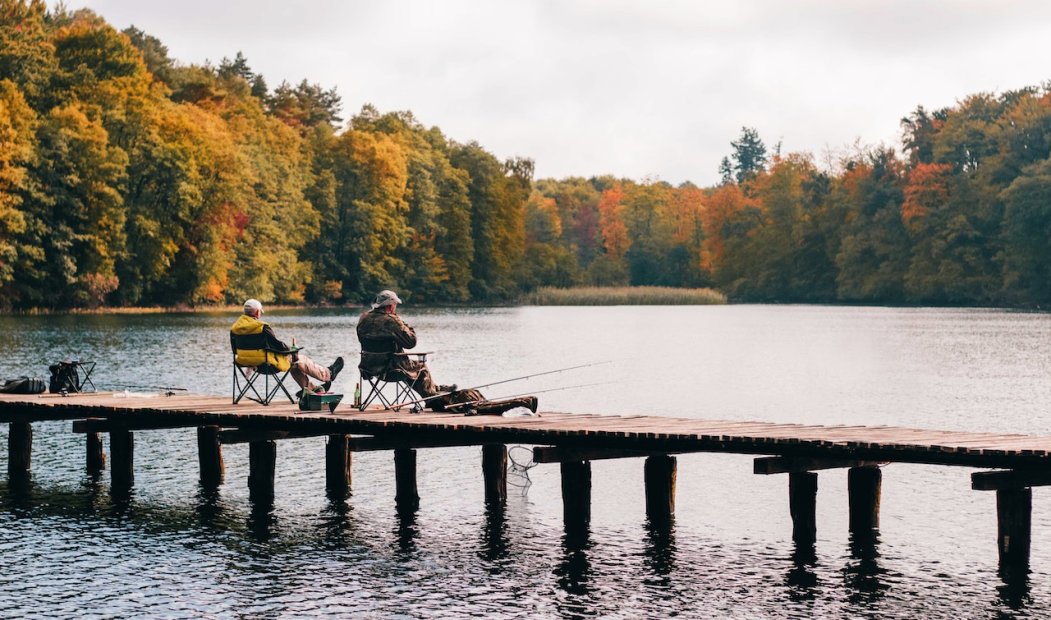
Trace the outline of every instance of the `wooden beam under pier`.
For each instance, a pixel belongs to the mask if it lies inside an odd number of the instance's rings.
[[[1041,470],[1001,470],[991,471],[975,472],[971,474],[972,490],[993,491],[1027,488],[1051,485],[1051,471]]]
[[[664,452],[617,449],[597,448],[593,449],[589,448],[550,446],[535,446],[533,450],[533,460],[537,463],[558,463],[628,458],[640,458],[664,454]]]
[[[289,431],[245,429],[223,429],[218,434],[218,440],[225,445],[252,443],[258,441],[273,441],[285,439],[292,439],[325,436],[330,434],[322,431]]]
[[[178,428],[193,428],[200,425],[200,421],[192,419],[162,420],[124,420],[97,418],[89,418],[85,419],[73,420],[72,427],[72,432],[80,434],[89,433],[124,431],[164,430]]]
[[[765,475],[791,473],[831,469],[876,466],[879,462],[842,459],[812,458],[796,457],[760,457],[753,460],[753,472],[758,475]]]
[[[351,437],[348,444],[349,450],[353,452],[362,452],[411,449],[476,446],[479,442],[463,439],[445,438],[403,437],[384,435],[382,436],[363,436]]]

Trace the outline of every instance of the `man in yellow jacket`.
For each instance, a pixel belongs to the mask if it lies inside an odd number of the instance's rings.
[[[232,326],[230,334],[231,346],[239,365],[252,367],[268,364],[282,372],[291,369],[290,374],[300,387],[314,392],[321,391],[328,391],[332,382],[343,368],[344,362],[343,357],[337,357],[333,364],[327,367],[318,364],[297,350],[292,349],[282,341],[277,338],[271,326],[260,319],[263,312],[261,301],[250,299],[244,303],[244,312]],[[311,385],[310,377],[322,382],[321,386]]]

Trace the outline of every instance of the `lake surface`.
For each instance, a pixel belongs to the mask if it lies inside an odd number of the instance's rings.
[[[247,497],[247,445],[225,446],[226,482],[215,495],[202,491],[197,482],[196,434],[191,429],[136,433],[136,483],[130,497],[111,497],[108,474],[95,481],[84,474],[84,437],[70,433],[70,422],[35,423],[32,484],[26,492],[0,480],[0,617],[256,617],[349,616],[382,618],[485,617],[949,618],[1051,617],[1051,491],[1034,489],[1032,559],[1029,579],[1001,579],[997,567],[995,494],[970,491],[970,469],[897,464],[884,467],[880,537],[867,545],[848,537],[845,470],[820,472],[817,543],[812,552],[792,545],[786,476],[753,476],[750,456],[704,454],[679,456],[676,521],[670,531],[650,528],[645,519],[641,458],[593,463],[593,518],[587,538],[567,538],[562,529],[559,467],[541,464],[527,471],[531,484],[513,473],[505,511],[486,511],[478,448],[421,449],[417,460],[421,506],[414,515],[399,515],[394,506],[393,458],[389,452],[356,453],[352,498],[334,503],[324,496],[324,438],[280,441],[275,499],[272,510],[254,510]],[[1051,315],[993,310],[854,308],[796,306],[420,309],[409,307],[402,314],[418,330],[419,350],[436,351],[431,365],[437,380],[467,386],[596,361],[612,362],[491,388],[489,397],[540,391],[541,411],[638,414],[822,424],[881,424],[962,430],[1051,434]],[[96,361],[99,388],[170,385],[207,393],[228,394],[231,375],[227,332],[234,313],[0,318],[0,376],[46,375],[46,365],[65,357]],[[353,392],[356,310],[316,310],[266,314],[281,337],[296,339],[321,364],[343,354],[350,364],[336,386]],[[525,463],[529,453],[513,447],[512,458]]]

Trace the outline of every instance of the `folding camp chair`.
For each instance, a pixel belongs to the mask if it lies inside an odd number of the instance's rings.
[[[91,374],[97,364],[93,361],[87,362],[74,360],[72,363],[77,373],[77,379],[78,391],[83,392],[89,391],[93,392],[97,391],[91,378]]]
[[[263,364],[256,366],[245,366],[238,364],[235,351],[233,355],[233,381],[232,386],[233,404],[237,404],[242,399],[246,397],[263,405],[269,405],[274,398],[282,391],[291,404],[297,402],[284,384],[285,379],[289,376],[291,369],[282,371],[270,364]],[[264,348],[264,359],[269,359],[271,354],[288,354],[288,351],[280,351]],[[256,384],[261,376],[264,383],[262,394],[257,389]]]
[[[95,367],[95,361],[85,362],[67,359],[49,366],[50,374],[49,389],[50,393],[64,393],[95,392],[96,388],[90,376]]]
[[[381,353],[390,357],[387,370],[383,374],[373,375],[359,368],[361,378],[368,388],[364,394],[358,409],[363,412],[373,401],[378,401],[387,409],[391,409],[412,403],[409,408],[412,413],[419,413],[423,407],[423,403],[418,402],[412,389],[414,381],[401,372],[393,362],[396,356],[407,357],[416,357],[419,362],[426,362],[426,357],[431,352],[398,352],[396,353]],[[363,351],[361,356],[377,354]]]

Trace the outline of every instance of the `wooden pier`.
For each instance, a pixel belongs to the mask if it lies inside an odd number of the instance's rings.
[[[536,463],[560,463],[566,532],[586,530],[590,519],[591,460],[643,457],[647,516],[655,524],[669,523],[675,515],[676,453],[719,452],[760,455],[754,460],[754,474],[787,474],[794,541],[801,545],[814,544],[818,470],[848,467],[848,504],[850,529],[857,534],[878,529],[882,464],[894,462],[986,468],[972,474],[972,489],[997,492],[998,546],[1002,565],[1026,565],[1029,559],[1032,487],[1051,484],[1051,437],[1010,434],[955,432],[879,426],[826,426],[640,416],[617,416],[544,412],[538,417],[465,416],[446,413],[413,414],[383,410],[358,411],[348,407],[333,412],[300,412],[287,403],[264,406],[244,402],[234,405],[224,397],[183,395],[130,398],[122,394],[88,393],[65,397],[0,395],[0,423],[9,423],[9,475],[12,481],[26,480],[31,468],[32,422],[72,419],[72,431],[86,435],[86,469],[98,475],[108,464],[114,489],[126,489],[134,483],[134,433],[158,429],[193,428],[197,432],[201,485],[214,488],[224,482],[223,444],[249,443],[249,489],[252,502],[270,503],[274,497],[277,442],[287,438],[326,437],[326,491],[337,498],[346,498],[351,488],[353,451],[392,450],[395,462],[396,502],[400,509],[415,510],[421,500],[416,482],[416,450],[435,447],[483,446],[482,469],[486,502],[506,502],[507,443],[532,445]],[[110,433],[110,459],[104,454],[100,433]]]

